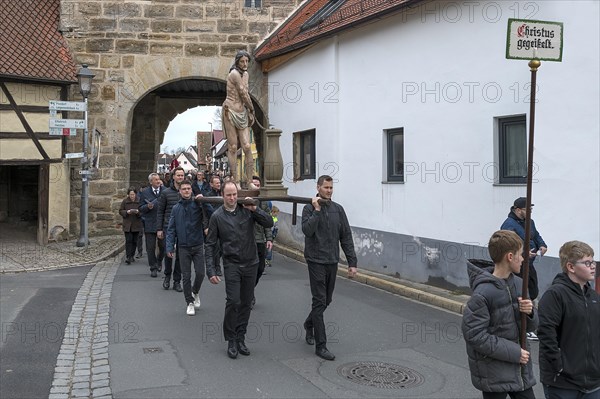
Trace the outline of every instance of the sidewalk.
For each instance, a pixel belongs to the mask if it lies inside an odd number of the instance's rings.
[[[8,273],[42,271],[78,266],[95,264],[116,255],[124,249],[125,240],[123,235],[110,236],[90,237],[90,245],[86,247],[76,247],[77,239],[60,242],[56,242],[43,246],[33,241],[10,237],[5,233],[2,238],[0,246],[0,273]]]
[[[124,249],[124,237],[120,235],[111,236],[91,237],[89,247],[76,247],[77,239],[61,242],[51,243],[46,246],[40,245],[32,241],[3,239],[0,248],[0,273],[9,273],[39,271],[94,264],[115,256]],[[469,297],[431,286],[398,279],[394,277],[374,273],[363,269],[359,269],[359,275],[354,279],[356,281],[421,302],[439,307],[462,315],[463,308]],[[304,257],[300,251],[276,244],[276,251],[304,263]],[[337,273],[341,276],[346,277],[346,268],[340,267]]]
[[[366,270],[359,267],[358,274],[354,279],[355,281],[381,289],[420,302],[425,303],[439,307],[461,315],[470,296],[462,294],[457,294],[441,288],[400,279],[390,276],[384,275]],[[304,257],[302,252],[276,243],[274,247],[276,251],[284,255],[299,261],[305,263]],[[339,266],[338,271],[338,275],[345,277],[347,276],[347,268]]]

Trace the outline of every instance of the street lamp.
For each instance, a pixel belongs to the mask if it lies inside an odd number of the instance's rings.
[[[88,213],[89,181],[88,142],[88,97],[91,91],[92,83],[95,74],[89,69],[87,64],[82,64],[82,68],[78,71],[77,76],[81,94],[84,98],[85,106],[84,117],[85,123],[83,139],[83,157],[81,161],[82,165],[82,186],[80,212],[80,236],[76,244],[80,248],[88,245]]]

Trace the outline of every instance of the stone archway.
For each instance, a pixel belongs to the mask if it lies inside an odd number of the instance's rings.
[[[219,106],[223,103],[226,93],[226,82],[222,80],[203,78],[184,79],[186,78],[172,81],[156,88],[144,96],[131,111],[132,115],[130,139],[131,145],[129,164],[129,184],[138,186],[145,182],[149,173],[156,170],[156,156],[163,141],[165,132],[169,124],[177,115],[197,106]],[[262,153],[262,133],[255,125],[254,129],[259,158]],[[258,119],[262,124],[264,119],[264,113],[258,103],[253,99],[254,104]]]
[[[114,77],[107,82],[105,73],[101,83],[96,84],[90,97],[89,118],[90,131],[96,129],[102,133],[100,161],[100,169],[90,182],[89,203],[89,225],[90,233],[110,234],[119,231],[121,219],[118,210],[129,185],[146,181],[148,173],[155,168],[154,160],[169,122],[178,114],[198,105],[221,105],[225,97],[225,79],[234,57],[189,58],[176,58],[136,56],[130,68],[106,73]],[[267,101],[266,79],[255,63],[250,66],[250,91],[258,119],[264,127]],[[255,131],[258,152],[262,152],[262,131]],[[71,212],[71,229],[75,231],[78,218],[76,212]],[[78,195],[77,180],[72,194]],[[181,87],[186,85],[190,87],[187,91]],[[77,148],[72,142],[73,150]]]

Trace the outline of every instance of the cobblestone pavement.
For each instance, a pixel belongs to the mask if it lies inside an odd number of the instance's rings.
[[[90,237],[90,244],[86,247],[76,247],[76,239],[67,241],[51,243],[45,246],[40,245],[30,240],[24,240],[19,237],[12,239],[4,233],[0,245],[0,273],[8,273],[49,270],[73,266],[90,265],[114,256],[124,249],[124,235]]]
[[[104,398],[111,398],[112,394],[110,386],[110,370],[108,349],[109,341],[109,321],[110,299],[114,277],[120,263],[120,257],[116,257],[99,263],[91,269],[79,290],[67,322],[67,326],[57,360],[49,399],[62,399],[82,397]]]

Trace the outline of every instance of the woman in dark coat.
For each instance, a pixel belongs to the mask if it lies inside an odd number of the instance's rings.
[[[123,223],[122,223],[126,241],[126,263],[129,264],[135,261],[134,258],[139,233],[142,229],[142,221],[139,209],[140,204],[138,200],[136,189],[134,187],[130,187],[127,192],[127,196],[122,203],[119,212],[123,219]]]

